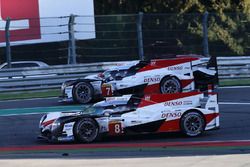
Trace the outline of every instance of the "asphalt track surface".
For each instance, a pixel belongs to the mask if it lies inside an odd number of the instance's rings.
[[[221,128],[216,131],[209,131],[198,137],[190,138],[185,137],[178,133],[171,133],[148,135],[141,135],[122,137],[118,137],[106,138],[102,141],[97,143],[97,145],[107,145],[118,144],[122,145],[126,144],[169,143],[181,143],[186,142],[187,144],[191,142],[196,142],[200,143],[210,141],[216,142],[219,141],[228,141],[230,146],[230,141],[249,140],[250,142],[250,87],[245,87],[241,88],[227,88],[219,89],[220,119]],[[9,154],[1,154],[1,148],[24,147],[32,147],[48,145],[48,143],[38,141],[36,138],[38,134],[38,123],[42,114],[35,114],[33,115],[26,115],[4,116],[0,116],[0,130],[1,134],[0,141],[0,158],[9,157]],[[159,156],[163,156],[167,155],[171,156],[190,155],[224,154],[245,153],[250,153],[250,145],[242,145],[242,147],[227,147],[227,149],[208,149],[209,145],[205,145],[200,149],[195,149],[191,144],[190,148],[186,145],[185,149],[170,147],[167,149],[160,148],[142,149],[140,148],[136,150],[131,149],[129,150],[120,149],[115,151],[111,149],[107,154],[103,153],[106,151],[97,151],[71,152],[71,155],[78,157],[84,156],[85,157],[115,157],[124,155],[126,157],[131,157],[135,156],[140,157]],[[62,105],[69,106],[64,104],[59,104],[57,98],[52,98],[50,99],[42,99],[0,102],[0,112],[5,109],[22,108],[45,107],[58,106]],[[48,153],[39,153],[40,157],[44,157],[53,156],[53,157],[68,156],[69,154],[62,151],[58,153],[51,151]],[[26,157],[32,157],[36,155],[29,153],[24,154],[12,154],[15,158]],[[78,145],[75,143],[63,143],[67,145]],[[79,146],[84,148],[86,146]]]

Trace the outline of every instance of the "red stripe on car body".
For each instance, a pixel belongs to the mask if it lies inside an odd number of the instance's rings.
[[[219,113],[213,113],[205,115],[206,123],[207,125],[209,123],[214,119],[219,116]]]
[[[180,125],[180,119],[174,119],[176,120],[165,121],[160,127],[157,132],[176,132],[181,130]],[[207,114],[204,116],[206,120],[206,125],[208,124],[214,119],[218,116],[219,116],[219,113],[214,113],[210,114]]]
[[[177,58],[175,59],[165,59],[151,60],[150,64],[149,64],[146,66],[140,69],[138,72],[143,72],[151,70],[163,68],[176,65],[185,63],[195,61],[195,60],[199,60],[199,58]]]
[[[189,92],[183,93],[167,94],[159,94],[145,95],[141,101],[138,107],[143,107],[151,105],[158,103],[166,102],[169,101],[178,99],[188,97],[198,95],[203,93],[196,91],[198,92]]]
[[[54,119],[52,120],[50,120],[42,123],[43,126],[47,126],[51,124],[56,120]]]
[[[144,92],[144,94],[161,93],[160,92],[160,87],[159,83],[155,83],[157,84],[148,85],[146,86],[143,92]]]
[[[157,132],[175,132],[180,131],[180,119],[176,119],[176,120],[165,121],[160,127]]]
[[[195,80],[192,79],[188,79],[184,80],[181,80],[181,84],[182,88],[184,88],[189,85]]]

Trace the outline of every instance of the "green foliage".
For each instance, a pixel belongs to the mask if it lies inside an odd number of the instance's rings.
[[[249,44],[250,14],[250,0],[183,0],[181,1],[173,0],[108,0],[95,0],[96,14],[104,14],[137,13],[141,11],[145,13],[174,13],[179,15],[171,24],[176,24],[184,29],[188,30],[189,35],[193,37],[193,35],[202,37],[202,21],[198,14],[197,18],[193,17],[192,20],[183,20],[184,16],[191,13],[198,13],[202,14],[206,11],[210,12],[209,18],[209,22],[208,26],[209,32],[208,36],[209,38],[209,43],[211,52],[215,54],[232,54],[243,55],[250,54]],[[175,38],[180,43],[185,43],[185,39]]]

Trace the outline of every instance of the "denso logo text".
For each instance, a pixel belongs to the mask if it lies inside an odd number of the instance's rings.
[[[146,78],[145,77],[144,82],[160,82],[160,78]]]
[[[168,67],[168,70],[174,71],[175,70],[183,70],[183,66],[171,66],[173,67]]]
[[[178,112],[179,113],[163,113],[161,117],[162,118],[177,118],[181,117],[182,113]]]
[[[184,103],[181,101],[171,101],[173,102],[169,101],[171,102],[165,102],[164,105],[167,106],[175,106],[182,105]]]

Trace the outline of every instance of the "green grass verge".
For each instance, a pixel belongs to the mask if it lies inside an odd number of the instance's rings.
[[[59,89],[54,89],[52,90],[36,91],[26,91],[11,93],[0,93],[0,100],[7,100],[24,99],[39,98],[56,97],[57,97],[61,95]]]
[[[250,79],[242,79],[240,80],[220,80],[219,82],[220,86],[249,86],[250,84]]]
[[[56,97],[60,96],[60,90],[58,89],[51,89],[53,90],[39,91],[26,91],[11,93],[0,93],[0,100],[7,100],[24,99],[39,98]],[[243,80],[221,80],[220,82],[220,86],[243,86],[250,85],[250,79],[245,79]]]

